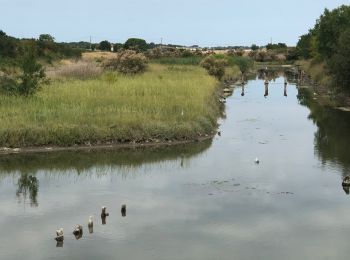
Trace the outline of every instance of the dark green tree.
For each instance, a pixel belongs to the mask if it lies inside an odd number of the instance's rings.
[[[252,44],[251,49],[254,51],[258,50],[259,48],[260,47],[255,44]]]
[[[112,47],[111,43],[105,40],[106,41],[101,41],[99,44],[99,49],[103,51],[110,51],[111,49],[111,45]]]
[[[350,28],[350,6],[342,5],[342,6],[331,11],[325,9],[324,13],[318,20],[315,27],[315,32],[317,39],[317,45],[318,53],[325,59],[331,58],[333,54],[337,51],[337,47],[338,40],[342,32],[349,28]]]
[[[146,51],[148,49],[148,45],[146,41],[142,39],[136,38],[130,38],[124,43],[124,47],[125,49],[129,49],[142,52]]]
[[[119,50],[123,49],[123,46],[125,46],[121,43],[115,43],[113,46],[115,52],[119,51]]]
[[[338,43],[338,47],[336,53],[332,58],[329,64],[330,69],[338,86],[345,88],[349,91],[350,91],[350,27],[349,29],[343,32],[340,37]]]
[[[6,35],[6,33],[0,30],[0,56],[3,57],[8,57],[12,58],[16,56],[17,45],[17,41],[13,38]]]
[[[49,34],[41,34],[39,37],[39,41],[46,42],[54,42],[55,40],[55,38]]]
[[[312,57],[312,53],[314,53],[313,47],[312,45],[313,37],[312,32],[308,32],[310,33],[301,36],[298,42],[297,47],[298,55],[303,58],[306,59],[308,59]]]

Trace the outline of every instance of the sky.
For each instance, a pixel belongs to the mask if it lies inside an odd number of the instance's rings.
[[[350,5],[350,1],[338,0],[263,0],[240,1],[232,0],[146,0],[61,0],[57,1],[47,0],[0,0],[0,29],[9,35],[21,38],[36,38],[43,33],[50,33],[58,42],[83,41],[89,41],[91,35],[93,43],[105,40],[113,42],[123,42],[132,37],[142,38],[149,42],[162,43],[169,44],[212,46],[249,46],[254,43],[258,45],[265,45],[271,41],[275,43],[283,42],[291,46],[295,45],[299,37],[313,27],[316,21],[323,12],[325,8],[332,9],[344,4]]]

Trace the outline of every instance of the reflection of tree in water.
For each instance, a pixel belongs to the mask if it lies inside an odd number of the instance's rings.
[[[23,172],[18,180],[18,187],[16,193],[16,195],[20,200],[22,196],[22,198],[25,202],[27,196],[29,192],[30,205],[36,207],[38,206],[37,197],[39,185],[39,181],[38,180],[35,176],[29,175]]]
[[[343,176],[347,175],[350,168],[350,159],[349,155],[350,139],[349,135],[350,131],[350,117],[349,113],[327,107],[321,106],[317,101],[313,99],[312,93],[306,89],[299,89],[298,97],[300,104],[309,108],[310,112],[309,119],[313,121],[318,128],[315,134],[315,152],[324,164],[328,161],[342,166],[343,170]]]

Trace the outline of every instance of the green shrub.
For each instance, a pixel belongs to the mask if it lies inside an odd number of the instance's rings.
[[[253,67],[253,62],[250,58],[244,57],[235,57],[234,63],[238,66],[242,74],[245,74],[249,69]]]
[[[228,64],[226,60],[224,59],[216,58],[216,57],[212,55],[203,59],[201,63],[201,66],[207,70],[209,74],[215,77],[219,80],[221,80],[223,77],[225,73],[225,68],[227,65]]]
[[[44,69],[43,69],[42,65],[37,62],[34,50],[32,46],[26,47],[26,51],[21,61],[20,67],[22,71],[22,75],[19,77],[20,81],[18,88],[19,94],[26,96],[28,96],[34,93],[39,88],[39,84],[45,77]]]
[[[146,70],[148,61],[145,55],[141,53],[138,53],[132,50],[127,50],[119,52],[117,58],[112,59],[108,61],[104,66],[110,69],[115,70],[124,74],[132,74],[141,73],[145,71]]]

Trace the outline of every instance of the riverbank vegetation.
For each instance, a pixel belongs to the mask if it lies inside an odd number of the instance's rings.
[[[345,92],[350,93],[350,6],[344,5],[331,11],[326,9],[319,19],[318,19],[314,28],[310,29],[308,33],[300,37],[297,47],[300,57],[307,61],[298,62],[317,82],[343,93]]]
[[[53,145],[67,146],[72,145],[117,142],[195,139],[199,136],[209,134],[214,130],[219,112],[219,107],[216,96],[217,88],[217,81],[206,73],[203,68],[192,66],[164,66],[152,64],[147,71],[143,74],[133,76],[120,74],[113,72],[107,72],[94,79],[62,79],[53,81],[50,85],[43,86],[37,94],[31,97],[0,95],[0,146],[13,147]]]
[[[0,147],[66,146],[150,142],[169,142],[200,139],[210,137],[215,131],[222,104],[220,102],[220,87],[223,83],[230,84],[253,67],[253,59],[233,54],[218,54],[180,48],[176,46],[152,46],[141,39],[130,39],[119,47],[117,51],[109,50],[113,45],[105,41],[101,42],[98,47],[107,51],[89,51],[85,52],[70,45],[55,43],[54,38],[47,34],[41,35],[39,39],[21,40],[10,37],[3,33],[0,42],[0,46],[6,46],[10,42],[16,45],[13,56],[9,49],[0,53],[7,61],[0,69]],[[211,68],[204,65],[207,59],[215,61]],[[73,51],[65,53],[59,51],[62,46]],[[221,74],[212,73],[213,70]]]

